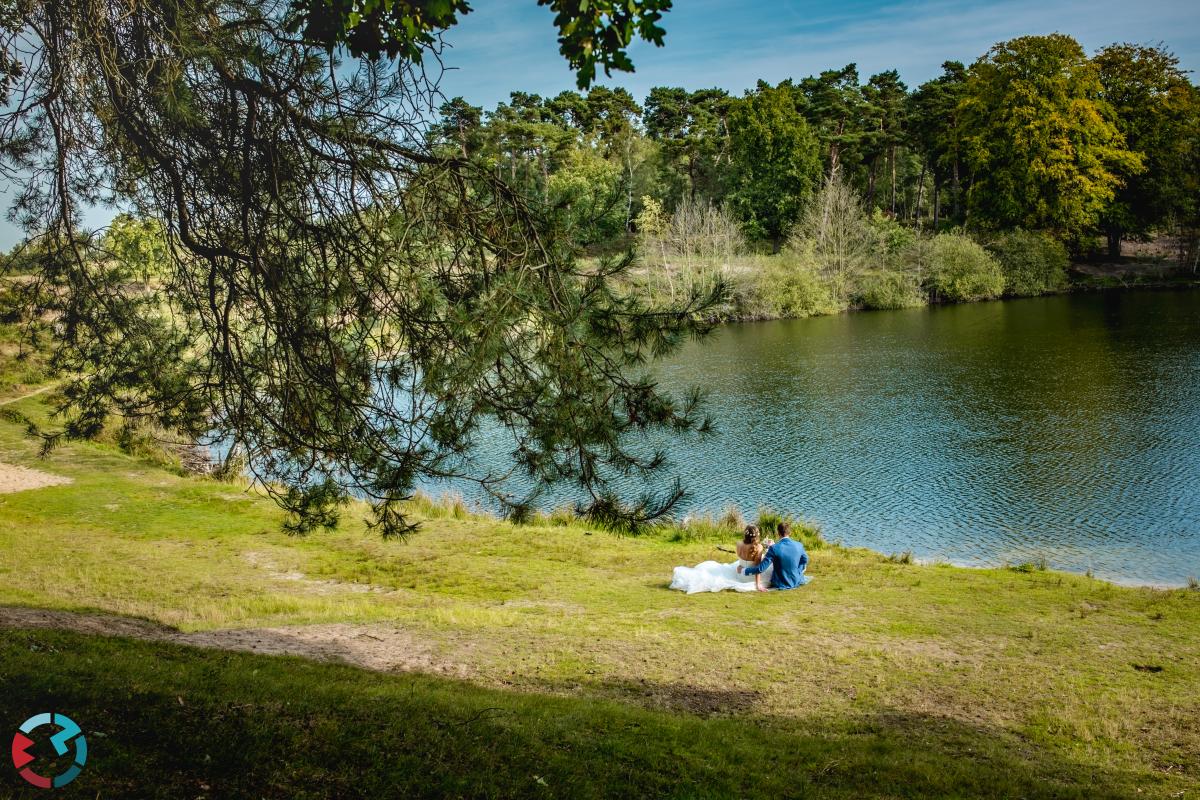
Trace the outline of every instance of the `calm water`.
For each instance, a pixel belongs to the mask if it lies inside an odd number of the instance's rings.
[[[720,430],[707,440],[675,442],[670,449],[675,469],[690,492],[687,509],[718,509],[731,502],[750,512],[763,504],[819,522],[828,538],[887,552],[911,551],[918,557],[984,566],[1046,559],[1053,566],[1128,583],[1181,584],[1200,569],[1200,292],[1132,292],[1071,296],[727,326],[705,341],[689,347],[661,368],[666,386],[704,386]]]

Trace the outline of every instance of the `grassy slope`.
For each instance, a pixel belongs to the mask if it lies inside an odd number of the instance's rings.
[[[106,736],[92,740],[92,760],[73,791],[100,796],[321,796],[386,790],[386,795],[624,796],[634,784],[654,795],[689,797],[778,794],[788,785],[815,796],[1190,796],[1200,791],[1200,593],[1127,589],[1067,574],[892,564],[870,552],[827,547],[815,553],[812,585],[791,594],[682,596],[666,589],[672,565],[719,557],[712,544],[621,538],[576,527],[521,529],[487,520],[432,519],[408,542],[383,542],[356,523],[300,541],[282,535],[273,505],[227,484],[183,478],[99,445],[68,445],[40,464],[16,425],[0,421],[0,459],[71,476],[74,484],[0,496],[0,603],[139,616],[189,630],[337,622],[400,626],[419,642],[430,662],[467,679],[370,672],[343,666],[39,630],[0,630],[0,721],[54,707]],[[36,399],[13,407],[39,414]]]

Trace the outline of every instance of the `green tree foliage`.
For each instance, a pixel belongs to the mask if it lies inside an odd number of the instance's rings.
[[[773,87],[761,82],[757,89],[734,104],[729,115],[732,184],[727,202],[742,219],[750,236],[769,240],[777,250],[800,215],[819,178],[820,168],[817,142],[804,118],[796,108],[794,93],[790,84]]]
[[[681,88],[654,87],[646,100],[643,120],[647,135],[659,145],[662,157],[664,191],[672,205],[685,195],[692,201],[702,200],[719,201],[722,194],[722,182],[717,168],[728,159],[727,114],[732,102],[724,90],[714,89],[689,92]]]
[[[1074,39],[1061,34],[1017,38],[997,45],[971,67],[962,105],[963,145],[973,178],[969,196],[970,218],[989,226],[1053,229],[1069,237],[1095,229],[1101,212],[1111,203],[1123,175],[1139,170],[1142,158],[1127,149],[1110,106],[1104,101],[1098,70]]]
[[[467,0],[293,0],[287,28],[294,32],[302,32],[307,41],[330,50],[345,46],[354,57],[380,58],[385,57],[419,63],[427,52],[438,49],[441,32],[457,24],[459,17],[473,10]],[[610,77],[613,69],[632,73],[634,68],[626,50],[637,37],[661,47],[666,31],[659,25],[673,0],[538,0],[538,6],[547,6],[555,13],[554,23],[559,33],[560,51],[577,74],[579,87],[586,88],[595,79],[597,65]]]
[[[112,220],[99,243],[99,253],[95,256],[112,265],[130,278],[146,283],[169,275],[171,270],[170,255],[167,238],[161,223],[151,218],[138,218],[124,212]]]
[[[611,491],[615,476],[652,476],[663,460],[635,434],[704,430],[694,397],[665,396],[643,372],[646,361],[707,328],[707,310],[721,300],[721,288],[671,309],[651,309],[617,285],[628,260],[580,268],[561,217],[541,202],[561,126],[533,96],[514,96],[491,156],[443,134],[473,127],[474,112],[457,105],[433,142],[422,111],[438,95],[411,63],[333,62],[324,48],[296,43],[280,5],[266,0],[190,0],[186,3],[78,1],[26,3],[22,25],[0,40],[25,73],[9,106],[0,111],[0,157],[7,175],[19,175],[14,211],[46,253],[33,280],[21,284],[32,318],[57,320],[56,365],[77,377],[62,390],[70,436],[94,435],[114,412],[235,447],[293,515],[294,531],[329,523],[332,505],[351,488],[369,500],[384,534],[406,530],[402,502],[420,479],[459,476],[479,482],[518,515],[546,485],[567,481],[589,498],[585,510],[604,519],[637,522],[664,514],[681,495],[677,486],[623,503]],[[103,198],[137,209],[161,228],[170,257],[153,291],[132,291],[78,227],[82,209]],[[514,468],[530,479],[533,495],[511,497],[501,478],[471,461],[471,442],[485,424],[507,434]]]
[[[1192,201],[1188,164],[1200,125],[1200,111],[1195,92],[1178,65],[1178,59],[1164,48],[1127,44],[1114,44],[1100,51],[1095,57],[1105,101],[1116,111],[1116,123],[1130,149],[1139,154],[1144,161],[1144,169],[1125,169],[1121,175],[1123,183],[1103,212],[1102,226],[1105,232],[1110,256],[1120,257],[1122,239],[1129,236],[1145,239],[1154,228],[1185,209]]]
[[[626,230],[626,193],[619,165],[588,149],[573,149],[566,158],[565,164],[549,178],[549,201],[565,215],[564,227],[582,247],[600,244],[618,237]]]
[[[866,123],[862,141],[864,156],[868,165],[868,182],[866,194],[867,207],[874,207],[878,182],[881,178],[881,170],[888,170],[888,196],[887,206],[892,214],[896,212],[897,184],[897,151],[906,138],[905,130],[907,105],[907,89],[895,69],[872,76],[863,92],[865,103],[864,114]]]
[[[909,138],[923,159],[923,173],[927,169],[933,178],[932,221],[936,230],[942,217],[941,198],[943,187],[949,187],[951,200],[951,220],[956,223],[961,222],[962,143],[964,132],[961,120],[962,102],[967,81],[967,70],[961,62],[947,61],[942,64],[943,74],[921,85],[909,98]],[[918,195],[917,217],[920,213],[920,195]],[[924,183],[922,178],[919,193]]]
[[[1058,291],[1066,287],[1069,258],[1065,246],[1054,238],[1043,233],[1020,230],[1005,232],[993,241],[988,248],[996,257],[1003,270],[1005,282],[1005,294],[1013,296],[1032,296]]]
[[[934,237],[927,248],[928,283],[934,298],[951,302],[968,302],[999,297],[1005,290],[1005,276],[998,261],[980,245],[965,235],[956,233],[942,233]]]
[[[469,104],[461,97],[455,97],[441,105],[439,109],[439,118],[432,128],[431,136],[435,145],[448,149],[449,153],[458,155],[465,160],[477,153],[482,145],[482,108]]]
[[[805,101],[803,106],[807,119],[819,138],[827,176],[833,176],[842,166],[848,151],[853,154],[862,137],[863,100],[856,64],[849,64],[839,70],[824,71],[817,76],[803,79],[798,88]]]

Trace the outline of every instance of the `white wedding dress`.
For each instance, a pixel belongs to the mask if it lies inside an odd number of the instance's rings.
[[[755,578],[751,575],[740,574],[735,570],[740,564],[743,568],[753,566],[753,562],[739,559],[730,563],[724,564],[714,561],[705,561],[693,567],[680,566],[673,569],[673,578],[669,588],[692,594],[700,592],[719,592],[727,589],[742,592],[755,590]],[[765,588],[770,588],[773,565],[760,574],[761,585]]]

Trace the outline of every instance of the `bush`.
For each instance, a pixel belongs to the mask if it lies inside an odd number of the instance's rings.
[[[664,265],[696,261],[727,261],[745,250],[745,243],[739,224],[724,207],[684,199],[669,218],[665,216],[661,206],[651,198],[643,197],[644,208],[637,221],[641,238],[643,258],[648,262]]]
[[[829,287],[834,298],[841,303],[847,303],[857,292],[859,281],[866,271],[880,267],[885,259],[887,231],[878,230],[864,210],[856,192],[837,175],[828,180],[806,208],[789,238],[787,249],[812,264]]]
[[[920,235],[918,231],[911,227],[904,225],[894,218],[884,214],[877,208],[870,220],[870,226],[874,233],[878,250],[880,255],[890,260],[906,251]]]
[[[995,298],[1003,293],[1005,286],[1004,274],[998,261],[981,246],[964,234],[942,233],[933,238],[927,249],[929,277],[929,287],[936,298],[953,302],[965,302]]]
[[[923,306],[927,303],[927,299],[916,278],[903,272],[882,270],[865,273],[861,280],[858,301],[865,308],[884,310],[890,310]]]
[[[792,254],[761,258],[761,266],[752,278],[736,287],[742,316],[757,317],[804,317],[837,313],[848,306],[836,297],[834,291],[813,266]]]
[[[1065,245],[1045,233],[1016,230],[1001,235],[988,247],[1001,265],[1005,279],[1005,293],[1014,296],[1032,296],[1059,291],[1066,287],[1069,258]]]

